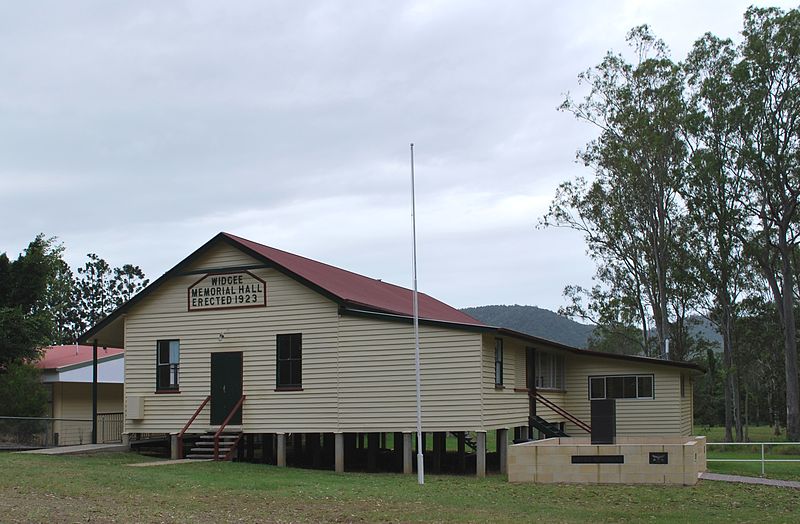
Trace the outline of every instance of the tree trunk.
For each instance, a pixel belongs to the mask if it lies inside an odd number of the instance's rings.
[[[800,386],[798,376],[798,363],[796,329],[793,294],[794,281],[791,265],[792,248],[785,243],[785,230],[780,240],[781,256],[782,301],[779,305],[783,311],[783,321],[786,386],[787,432],[788,441],[800,441]]]
[[[739,386],[737,374],[734,368],[733,341],[733,329],[730,309],[731,305],[726,289],[721,289],[719,295],[719,302],[721,318],[720,324],[723,341],[723,359],[725,418],[725,441],[734,442],[733,433],[735,427],[737,441],[741,441],[742,437],[739,398]]]

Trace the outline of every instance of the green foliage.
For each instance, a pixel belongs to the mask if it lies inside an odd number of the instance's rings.
[[[641,346],[639,342],[640,334],[637,330],[631,327],[622,325],[609,328],[607,326],[601,325],[596,328],[589,339],[587,349],[603,352],[631,355],[637,355],[641,353]]]
[[[47,306],[52,316],[53,322],[53,335],[52,344],[65,344],[74,343],[79,333],[76,328],[80,318],[80,311],[75,302],[76,291],[73,273],[68,265],[61,259],[57,265],[56,270],[49,284]]]
[[[725,409],[723,389],[724,385],[724,375],[719,358],[712,349],[708,349],[704,359],[696,359],[697,363],[705,367],[706,373],[693,381],[694,423],[705,426],[712,426],[725,425]],[[723,441],[722,436],[717,441]],[[702,432],[694,434],[706,434]]]
[[[140,267],[129,264],[113,268],[96,254],[89,254],[87,261],[76,276],[62,258],[63,246],[53,238],[47,239],[40,233],[17,260],[11,262],[5,253],[0,254],[0,368],[14,360],[21,359],[34,360],[38,358],[40,349],[51,344],[73,344],[79,335],[147,286],[149,282]]]
[[[47,394],[46,387],[41,383],[39,370],[32,365],[18,362],[14,362],[7,365],[5,370],[0,373],[0,415],[15,417],[37,417],[45,415],[47,404]]]
[[[783,331],[784,374],[786,385],[787,430],[791,438],[800,440],[800,384],[797,347],[796,304],[794,297],[797,292],[795,255],[800,241],[800,112],[800,10],[761,9],[752,7],[745,13],[743,34],[746,40],[740,47],[741,60],[734,66],[732,74],[737,90],[737,101],[742,108],[739,124],[741,143],[738,157],[744,167],[743,180],[749,191],[745,207],[753,218],[753,227],[745,238],[748,254],[753,258],[769,286]]]
[[[121,267],[112,268],[106,261],[93,253],[87,255],[88,260],[83,267],[77,269],[78,277],[74,283],[74,298],[77,304],[78,312],[75,329],[76,334],[82,333],[99,322],[115,309],[123,304],[147,286],[149,282],[140,268],[127,263]]]
[[[589,291],[572,286],[565,291],[572,304],[564,311],[569,315],[590,320],[604,327],[604,332],[627,342],[635,332],[641,354],[664,355],[667,338],[673,337],[673,356],[684,359],[691,349],[685,344],[683,321],[691,310],[695,284],[691,274],[684,269],[683,255],[690,231],[686,224],[679,194],[688,153],[682,130],[687,110],[683,95],[684,78],[681,68],[670,59],[664,43],[653,36],[645,25],[628,33],[628,41],[638,61],[630,63],[621,55],[609,53],[598,66],[580,75],[578,80],[590,86],[591,92],[580,104],[568,97],[560,109],[571,112],[579,119],[598,126],[601,135],[578,154],[581,161],[593,170],[594,180],[579,179],[561,184],[541,225],[572,228],[583,233],[591,256],[597,264],[596,280],[599,284]],[[581,304],[585,296],[588,306]]]
[[[673,63],[665,46],[642,25],[628,34],[635,61],[609,52],[598,66],[578,76],[592,91],[578,104],[569,97],[560,108],[599,128],[599,135],[578,156],[593,171],[594,179],[567,181],[560,186],[542,225],[571,228],[583,232],[597,269],[592,290],[568,285],[566,314],[599,324],[593,346],[613,349],[628,341],[639,344],[644,354],[660,355],[669,339],[672,358],[688,359],[704,350],[687,323],[698,313],[714,323],[723,340],[723,355],[715,375],[701,388],[704,418],[715,419],[719,407],[713,395],[724,396],[723,416],[728,433],[742,440],[745,418],[776,413],[777,391],[785,391],[785,414],[789,435],[800,440],[800,390],[796,333],[800,240],[800,10],[749,8],[744,15],[743,42],[738,45],[708,33],[698,40],[683,63]],[[761,312],[743,312],[744,297],[765,295],[771,295],[771,306],[777,311],[779,324],[768,322]],[[758,329],[737,327],[742,322],[783,334],[780,340],[763,340]]]
[[[0,369],[4,369],[12,362],[19,360],[36,360],[42,347],[48,345],[52,339],[53,327],[53,318],[48,306],[48,294],[49,286],[60,266],[62,247],[53,238],[49,239],[40,234],[31,242],[23,253],[12,263],[5,254],[0,255]]]

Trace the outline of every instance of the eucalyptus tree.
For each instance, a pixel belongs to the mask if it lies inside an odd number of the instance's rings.
[[[798,209],[800,197],[800,11],[796,9],[785,12],[776,8],[763,9],[750,7],[745,13],[743,34],[745,38],[740,48],[740,59],[734,67],[732,75],[737,94],[737,102],[742,109],[739,121],[740,139],[739,161],[744,168],[743,179],[749,194],[743,203],[755,220],[745,239],[749,252],[757,263],[770,288],[782,326],[786,389],[787,433],[790,440],[800,440],[800,386],[799,382],[795,304],[796,282],[795,256],[800,242],[800,219]]]
[[[738,54],[732,42],[707,34],[696,42],[685,63],[690,110],[685,126],[691,152],[681,193],[687,205],[687,214],[692,224],[694,234],[693,251],[687,259],[696,269],[701,291],[701,308],[722,336],[725,421],[725,440],[733,441],[733,427],[739,442],[744,438],[740,405],[739,374],[735,366],[734,332],[740,295],[747,286],[748,265],[741,240],[748,227],[748,216],[743,202],[749,196],[743,180],[743,169],[736,154],[741,145],[739,131],[742,109],[739,103],[732,73]]]
[[[676,286],[684,285],[675,281],[674,267],[681,239],[683,207],[679,192],[688,150],[681,132],[685,111],[682,71],[670,58],[663,42],[654,38],[646,25],[632,29],[627,38],[637,57],[636,64],[629,63],[622,55],[609,53],[599,65],[579,76],[579,82],[589,85],[590,93],[579,103],[568,97],[560,108],[599,128],[599,136],[577,155],[595,173],[592,181],[580,179],[561,183],[547,214],[541,220],[541,225],[571,228],[583,232],[590,254],[598,266],[595,278],[600,284],[588,297],[599,311],[606,310],[606,318],[637,319],[646,354],[665,353]]]

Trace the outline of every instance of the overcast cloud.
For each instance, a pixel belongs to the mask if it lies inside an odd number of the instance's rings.
[[[38,232],[60,237],[72,267],[83,264],[87,252],[95,252],[114,265],[134,262],[153,280],[221,230],[400,285],[411,286],[409,142],[415,142],[416,159],[420,289],[457,307],[503,303],[558,308],[565,284],[590,284],[593,271],[580,236],[568,231],[535,229],[559,182],[589,172],[574,162],[575,154],[592,136],[591,128],[556,110],[568,90],[580,96],[576,74],[598,63],[607,50],[625,51],[624,34],[635,25],[648,23],[680,59],[704,31],[737,39],[747,1],[493,1],[287,2],[6,2],[0,5],[0,247],[14,258]],[[791,2],[768,2],[789,9]]]

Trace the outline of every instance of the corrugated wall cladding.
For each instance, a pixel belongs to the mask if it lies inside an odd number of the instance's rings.
[[[342,431],[413,431],[416,426],[416,393],[413,325],[406,323],[397,323],[344,315],[339,319],[339,404],[340,427]],[[421,325],[420,330],[423,426],[425,431],[433,431],[478,429],[480,417],[480,334],[431,326]]]
[[[482,387],[483,425],[485,429],[493,429],[527,425],[528,411],[528,393],[514,391],[515,386],[524,387],[525,381],[525,345],[519,341],[505,337],[503,341],[503,388],[497,388],[495,384],[495,337],[491,335],[482,335]]]
[[[177,432],[210,392],[210,353],[220,351],[243,351],[243,389],[246,396],[242,426],[245,432],[413,431],[416,425],[413,325],[353,316],[338,316],[338,305],[273,269],[253,269],[252,273],[266,281],[267,308],[187,311],[187,288],[203,275],[176,276],[138,304],[126,318],[126,394],[145,396],[143,420],[126,420],[126,432]],[[423,408],[425,431],[466,429],[480,428],[480,333],[421,325]],[[275,391],[276,333],[302,333],[302,391]],[[180,339],[180,394],[155,394],[156,341],[160,339]],[[252,265],[258,262],[223,244],[194,263],[194,270]],[[207,407],[192,427],[193,432],[207,430],[209,415]]]
[[[566,379],[567,393],[564,407],[575,416],[587,423],[591,423],[590,403],[588,393],[588,377],[602,375],[646,374],[654,376],[655,395],[653,399],[616,399],[617,435],[688,435],[685,426],[685,416],[691,417],[691,412],[681,400],[680,393],[680,380],[681,370],[660,365],[650,365],[588,356],[568,355],[566,359]],[[582,430],[567,422],[566,431],[572,435],[586,435]]]

